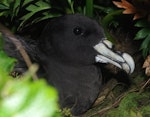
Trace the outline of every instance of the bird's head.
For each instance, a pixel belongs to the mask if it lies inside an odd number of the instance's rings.
[[[43,50],[46,54],[48,56],[54,56],[58,58],[63,61],[65,61],[69,63],[86,65],[93,64],[96,62],[105,63],[110,63],[124,70],[128,73],[132,73],[134,69],[134,62],[132,58],[129,54],[120,52],[117,51],[117,52],[112,49],[112,43],[109,41],[105,39],[105,35],[104,35],[102,27],[95,21],[87,17],[83,16],[79,14],[74,14],[76,15],[67,15],[60,17],[52,19],[47,25],[43,31],[43,32],[41,36],[41,40],[40,45],[41,49],[44,48]],[[49,47],[45,51],[45,46]]]

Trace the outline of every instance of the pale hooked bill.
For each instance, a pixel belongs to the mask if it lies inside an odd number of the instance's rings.
[[[133,58],[128,54],[126,53],[116,52],[112,50],[112,48],[113,44],[109,41],[105,39],[106,40],[102,40],[101,42],[94,46],[94,48],[98,53],[98,54],[95,58],[96,62],[105,63],[110,63],[124,70],[129,74],[130,74],[134,71],[135,65]]]

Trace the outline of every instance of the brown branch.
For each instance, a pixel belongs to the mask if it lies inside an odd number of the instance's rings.
[[[25,62],[28,68],[30,68],[32,64],[32,63],[27,53],[23,47],[21,43],[15,36],[12,32],[0,23],[0,32],[10,39],[14,44],[19,51]],[[38,78],[36,74],[32,75],[33,80],[37,80]]]

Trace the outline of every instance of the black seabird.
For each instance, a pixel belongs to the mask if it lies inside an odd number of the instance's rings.
[[[73,15],[67,15],[56,18],[50,20],[41,32],[41,35],[35,40],[29,40],[18,38],[22,43],[25,49],[31,58],[33,62],[39,63],[40,67],[39,73],[43,74],[49,84],[53,86],[58,90],[59,94],[59,101],[62,108],[66,107],[71,108],[72,115],[78,115],[82,114],[88,110],[92,105],[97,98],[102,86],[102,76],[100,67],[96,63],[111,63],[124,70],[129,74],[133,72],[134,68],[134,62],[131,56],[126,53],[116,52],[112,51],[112,43],[105,39],[102,27],[95,21],[87,17],[77,14]],[[23,60],[15,46],[11,43],[9,39],[5,39],[5,45],[4,49],[9,55],[18,59],[18,63],[16,65],[14,70],[23,72],[26,70],[26,66]]]

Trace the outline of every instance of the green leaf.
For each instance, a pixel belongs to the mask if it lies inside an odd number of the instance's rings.
[[[140,48],[142,51],[144,57],[146,57],[150,52],[150,33],[143,41]]]
[[[21,0],[15,0],[15,1],[13,5],[13,15],[12,13],[13,16],[11,17],[17,16],[19,11],[20,7]]]
[[[35,13],[39,11],[45,10],[46,9],[51,8],[49,4],[45,2],[41,1],[39,1],[35,3],[35,5],[32,4],[26,8],[27,10],[32,12]]]
[[[35,82],[15,80],[11,80],[6,88],[3,89],[3,92],[7,92],[1,95],[1,96],[3,100],[1,103],[0,108],[0,116],[3,117],[15,117],[13,116],[20,117],[26,117],[30,115],[32,117],[54,117],[54,115],[58,110],[57,99],[58,101],[57,94],[57,93],[55,89],[47,85],[45,81],[43,80],[39,80]]]
[[[0,51],[0,91],[1,89],[4,85],[4,83],[6,83],[8,79],[9,78],[10,78],[9,74],[12,70],[14,65],[14,63],[16,60],[9,57],[2,51],[2,47],[1,47]],[[3,43],[1,43],[0,47],[1,46],[2,46]],[[1,41],[2,42],[2,39],[0,39]]]
[[[28,13],[21,18],[21,20],[23,20],[20,25],[21,26],[29,19],[34,15],[39,12],[50,9],[51,7],[49,4],[42,1],[39,1],[35,3],[35,5],[32,4],[27,7],[26,10],[27,10],[30,12]]]
[[[150,23],[148,23],[148,22],[144,20],[142,20],[138,21],[135,25],[135,26],[140,27],[145,27],[143,28],[136,33],[134,40],[141,40],[142,38],[143,41],[140,48],[142,51],[144,57],[146,57],[150,52]]]
[[[136,35],[134,39],[137,40],[139,40],[144,38],[150,34],[150,28],[144,28],[142,29],[136,33]]]
[[[72,4],[72,0],[67,0],[70,5]]]
[[[86,0],[85,13],[86,16],[93,17],[93,9],[94,5],[93,4],[93,0]]]
[[[0,117],[26,117],[30,115],[32,117],[60,117],[60,115],[58,113],[58,108],[59,110],[58,103],[58,95],[56,90],[52,87],[47,84],[45,80],[36,80],[35,82],[31,82],[29,78],[36,70],[35,66],[33,66],[31,70],[29,70],[23,77],[22,75],[22,79],[11,79],[13,78],[9,76],[9,73],[12,68],[14,64],[14,59],[13,59],[9,57],[2,51],[0,51]]]
[[[8,10],[9,8],[9,7],[3,4],[0,4],[0,9],[3,10]]]
[[[67,9],[66,10],[69,14],[71,12],[73,15],[75,13],[74,8],[74,1],[70,0],[67,0],[68,3],[70,7],[70,9],[65,8]]]
[[[35,0],[24,0],[22,7],[23,6],[24,6],[34,1]]]
[[[116,16],[121,15],[123,10],[118,10],[114,11],[106,15],[102,20],[102,25],[104,29],[106,36],[108,39],[109,40],[114,43],[115,43],[115,40],[111,35],[108,30],[109,29],[109,25],[113,22]]]
[[[0,51],[0,69],[2,72],[6,72],[10,73],[8,72],[12,71],[14,64],[14,63],[16,60],[9,57],[1,50]]]
[[[22,76],[22,79],[13,79],[9,74],[11,71],[14,65],[15,59],[13,59],[9,57],[1,50],[0,51],[0,117],[29,117],[27,116],[36,117],[60,117],[60,115],[58,112],[59,107],[58,106],[58,95],[56,90],[52,87],[47,84],[45,80],[37,80],[33,82],[31,82],[30,77],[37,71],[37,67],[38,66],[34,65],[31,67],[30,67],[29,71]],[[1,41],[2,37],[0,34],[0,39]]]
[[[0,3],[8,7],[9,7],[11,2],[13,1],[10,0],[1,0]]]
[[[150,23],[145,20],[140,20],[136,22],[135,25],[137,27],[150,27]]]

